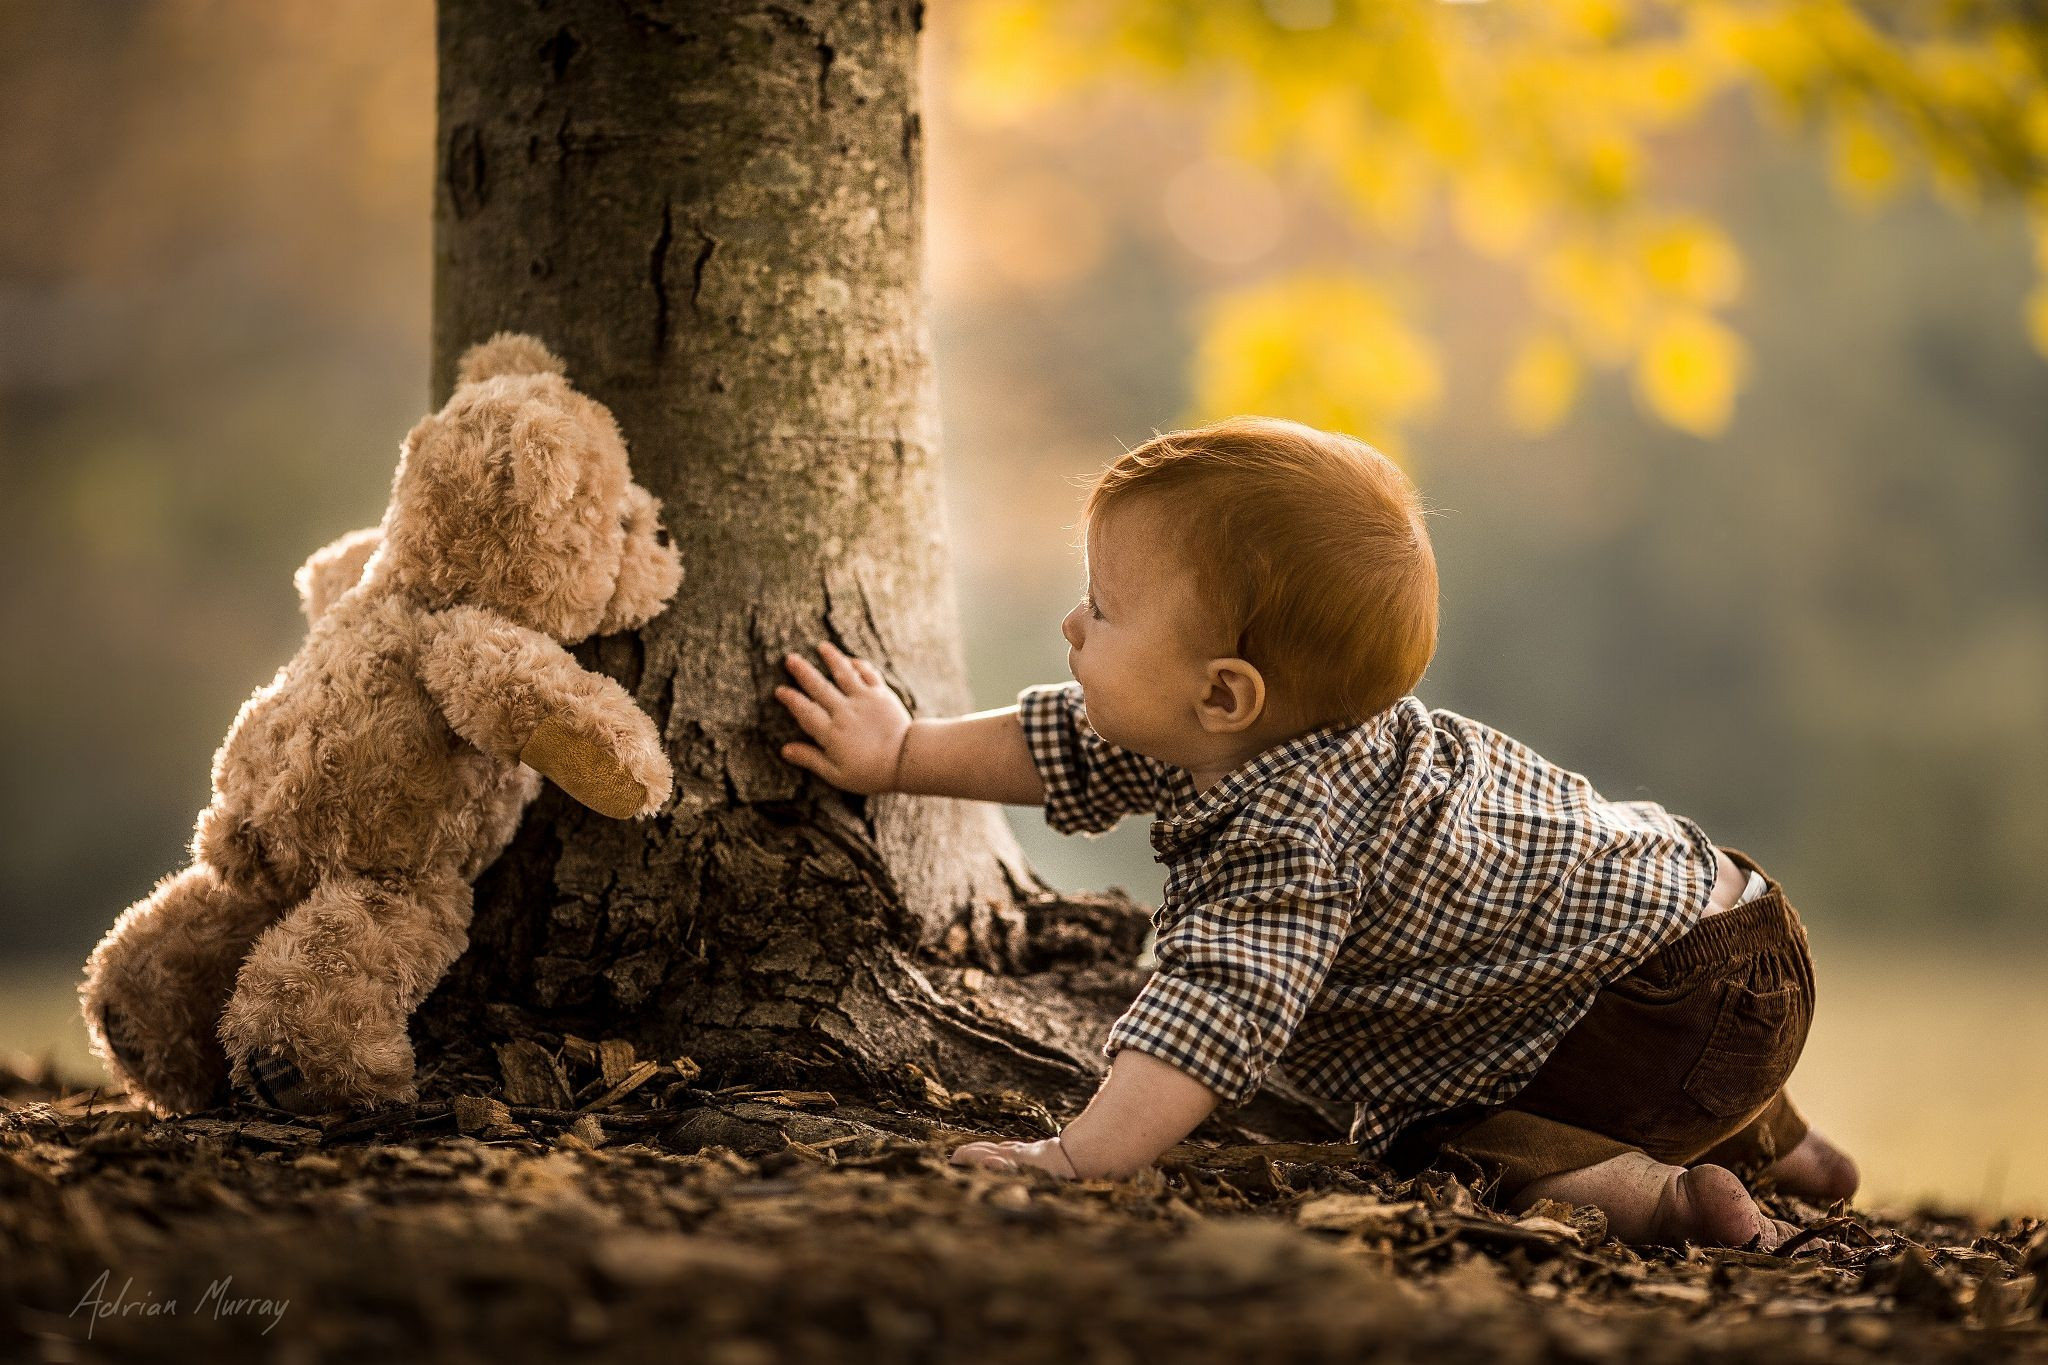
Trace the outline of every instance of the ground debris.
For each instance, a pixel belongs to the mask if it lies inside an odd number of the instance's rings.
[[[290,1116],[242,1105],[161,1121],[116,1097],[0,1063],[0,1359],[383,1359],[444,1354],[506,1362],[671,1354],[731,1361],[852,1358],[1030,1362],[1367,1358],[1695,1361],[2048,1359],[2048,1231],[2035,1219],[1986,1226],[1928,1212],[1897,1218],[1771,1199],[1772,1211],[1803,1230],[1779,1252],[1633,1249],[1610,1241],[1598,1211],[1550,1202],[1511,1216],[1441,1171],[1401,1181],[1345,1144],[1182,1145],[1134,1181],[1061,1183],[1041,1173],[998,1174],[949,1165],[951,1148],[986,1135],[1039,1136],[1053,1117],[1025,1096],[957,1093],[922,1075],[875,1102],[822,1091],[740,1086],[703,1091],[694,1061],[641,1059],[628,1042],[567,1037],[506,1047],[499,1077],[462,1075],[452,1096],[360,1115]]]
[[[512,1137],[522,1135],[526,1130],[515,1121],[509,1107],[503,1101],[490,1097],[460,1096],[452,1100],[458,1131],[485,1137]]]
[[[566,1076],[560,1062],[539,1044],[530,1039],[498,1044],[496,1050],[503,1078],[505,1098],[509,1103],[563,1109],[572,1107],[571,1094]]]

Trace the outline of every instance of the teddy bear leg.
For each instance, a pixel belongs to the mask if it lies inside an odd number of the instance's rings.
[[[280,1108],[307,1113],[415,1100],[413,1052],[407,1029],[410,1015],[466,947],[472,904],[471,886],[455,878],[419,881],[340,875],[326,879],[257,940],[240,970],[235,989],[220,1022],[220,1039],[231,1063],[231,1083]]]
[[[88,959],[78,993],[90,1043],[113,1077],[160,1116],[206,1108],[227,1098],[228,1065],[217,1036],[218,1022],[245,954],[282,908],[269,898],[235,886],[203,862],[162,880],[148,897],[125,910]]]

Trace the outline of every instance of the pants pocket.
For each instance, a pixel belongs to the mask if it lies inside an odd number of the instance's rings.
[[[1604,993],[1634,1004],[1649,1006],[1665,1006],[1681,1002],[1712,983],[1700,981],[1700,973],[1675,970],[1666,965],[1653,961],[1604,986]]]
[[[1713,1116],[1731,1118],[1760,1110],[1780,1089],[1791,1072],[1804,1040],[1808,1010],[1797,984],[1759,991],[1736,981],[1722,987],[1722,997],[1713,1028],[1700,1057],[1682,1083],[1687,1095]]]

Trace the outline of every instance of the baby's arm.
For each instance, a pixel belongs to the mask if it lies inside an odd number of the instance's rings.
[[[1110,1032],[1105,1048],[1115,1065],[1093,1101],[1058,1140],[1035,1143],[975,1143],[957,1150],[955,1161],[998,1167],[1027,1164],[1068,1176],[1127,1175],[1148,1165],[1218,1105],[1242,1105],[1257,1092],[1321,986],[1354,917],[1355,888],[1314,839],[1275,831],[1226,843],[1212,852],[1156,941],[1159,968]]]
[[[1167,1062],[1125,1047],[1086,1109],[1055,1138],[1036,1142],[976,1142],[954,1149],[953,1163],[999,1169],[1034,1166],[1068,1178],[1117,1178],[1142,1170],[1190,1132],[1216,1107],[1219,1098],[1209,1087]]]
[[[830,677],[797,653],[785,656],[785,664],[802,688],[778,685],[775,694],[814,743],[791,742],[782,748],[783,757],[845,790],[863,794],[901,792],[1030,805],[1042,804],[1046,796],[1014,707],[943,719],[913,719],[874,666],[825,642],[819,647]]]

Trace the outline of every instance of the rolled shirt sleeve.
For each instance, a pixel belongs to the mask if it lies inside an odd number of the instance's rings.
[[[1229,841],[1208,855],[1181,906],[1169,906],[1155,946],[1159,967],[1111,1031],[1102,1053],[1111,1059],[1126,1046],[1168,1062],[1208,1086],[1225,1106],[1241,1105],[1257,1093],[1320,989],[1352,923],[1355,889],[1324,850],[1306,838],[1277,835]]]
[[[1046,792],[1045,815],[1048,826],[1059,833],[1102,834],[1130,813],[1154,811],[1165,764],[1106,742],[1088,725],[1079,683],[1038,685],[1024,689],[1018,696],[1019,718],[1030,753]]]

